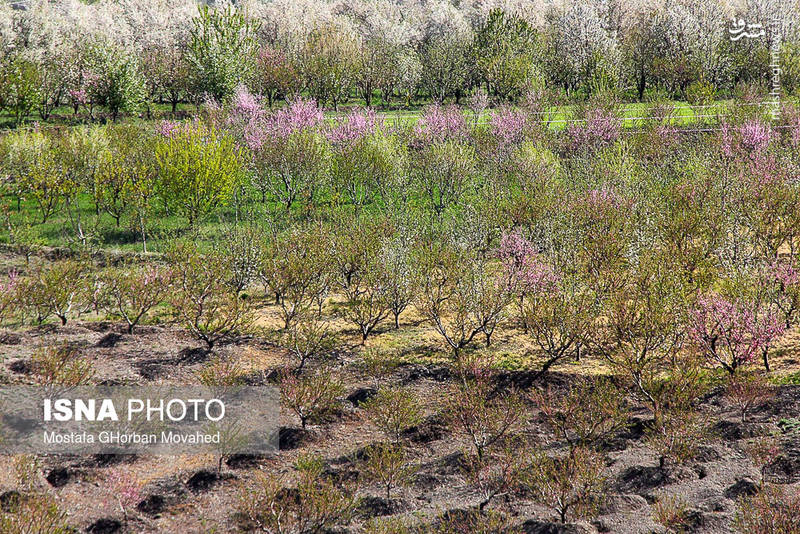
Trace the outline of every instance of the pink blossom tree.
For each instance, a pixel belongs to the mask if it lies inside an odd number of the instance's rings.
[[[689,312],[688,337],[710,363],[720,365],[731,374],[735,374],[739,367],[750,362],[785,329],[777,314],[760,303],[738,299],[730,299],[718,294],[712,293],[699,298]]]
[[[527,324],[525,320],[525,297],[534,293],[546,293],[556,290],[559,280],[557,273],[548,265],[540,260],[535,245],[517,231],[504,233],[495,252],[502,265],[504,282],[510,293],[516,295],[520,313],[523,319],[523,327],[527,332]]]
[[[266,201],[268,193],[288,210],[297,199],[304,195],[311,203],[320,180],[327,170],[329,152],[326,139],[319,132],[323,119],[323,113],[315,101],[298,98],[290,101],[288,105],[262,120],[258,121],[246,131],[246,142],[254,158],[254,184],[262,195],[262,200]]]
[[[622,120],[609,111],[600,108],[587,110],[584,118],[570,124],[567,128],[568,146],[573,150],[589,150],[614,144],[619,138],[622,130]]]
[[[441,143],[449,140],[462,141],[466,139],[468,131],[465,117],[460,109],[454,106],[443,106],[435,104],[424,109],[422,116],[417,123],[414,129],[414,133],[418,141],[426,143]]]
[[[498,145],[501,150],[508,150],[523,141],[529,128],[528,120],[529,116],[525,111],[509,107],[504,107],[490,113],[489,122],[490,130]]]
[[[383,120],[378,116],[374,110],[369,108],[363,109],[355,108],[347,116],[338,118],[326,133],[328,138],[334,146],[343,147],[349,144],[355,143],[379,129],[383,127]]]

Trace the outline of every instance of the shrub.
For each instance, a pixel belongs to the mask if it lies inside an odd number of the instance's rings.
[[[245,82],[252,70],[256,44],[255,36],[260,25],[256,20],[248,17],[231,4],[220,8],[201,6],[198,15],[192,20],[187,55],[195,92],[199,95],[207,94],[220,103],[233,94],[236,87]]]
[[[306,313],[316,299],[321,308],[323,296],[328,290],[327,240],[326,235],[319,227],[294,227],[276,237],[269,245],[263,256],[263,262],[260,272],[260,276],[265,285],[275,296],[284,324],[284,329],[288,329],[297,316]]]
[[[202,385],[214,389],[225,389],[242,385],[245,379],[246,373],[240,361],[235,358],[224,358],[220,356],[215,356],[209,363],[196,373],[197,380]]]
[[[145,99],[145,88],[138,62],[138,56],[129,54],[109,43],[105,42],[92,45],[87,53],[91,77],[88,84],[88,97],[93,103],[105,106],[112,116],[115,121],[121,111],[129,112],[138,111]]]
[[[19,278],[17,272],[12,270],[8,274],[8,280],[0,283],[0,325],[2,325],[15,311],[19,304],[20,297],[17,292],[17,288],[19,283]]]
[[[570,386],[568,391],[559,394],[548,388],[544,393],[535,392],[530,396],[539,408],[548,425],[571,446],[591,446],[606,437],[625,427],[629,413],[626,405],[624,393],[608,379],[584,379]]]
[[[482,512],[490,503],[493,499],[511,494],[519,489],[526,467],[522,456],[511,441],[498,450],[487,453],[481,458],[472,457],[467,459],[465,470],[466,479],[470,486],[478,492],[480,499],[477,509]]]
[[[283,338],[283,343],[299,363],[295,368],[296,373],[301,371],[308,360],[323,356],[333,348],[333,338],[327,325],[309,313],[302,313],[297,318],[287,329]]]
[[[770,434],[762,435],[746,440],[742,447],[743,452],[759,469],[761,476],[761,484],[763,485],[766,478],[765,473],[768,466],[781,454],[782,450],[778,432]]]
[[[135,476],[128,472],[124,471],[120,468],[116,468],[107,475],[105,482],[109,492],[109,497],[114,499],[121,512],[126,521],[128,518],[128,513],[131,508],[138,504],[141,499],[141,483]]]
[[[263,243],[266,237],[263,231],[256,225],[251,224],[244,226],[231,226],[224,229],[224,238],[219,246],[219,253],[225,262],[230,275],[229,285],[235,292],[239,293],[249,286],[258,277],[263,260]]]
[[[790,262],[775,262],[769,266],[767,275],[769,281],[773,283],[775,287],[771,293],[773,301],[783,317],[787,329],[796,322],[798,313],[800,313],[800,274]]]
[[[707,105],[714,101],[716,94],[716,90],[714,86],[704,78],[702,78],[690,84],[686,91],[686,98],[689,103],[694,106],[700,106]]]
[[[90,384],[95,372],[93,364],[81,354],[79,349],[66,345],[59,346],[49,346],[41,348],[34,352],[31,359],[32,369],[37,383],[48,388],[72,387]]]
[[[252,74],[248,83],[249,88],[266,99],[270,109],[278,98],[287,96],[298,91],[301,85],[299,74],[283,52],[265,44],[258,52]]]
[[[347,525],[354,515],[357,503],[354,493],[354,488],[347,486],[339,487],[325,476],[323,462],[316,458],[301,457],[297,462],[297,475],[296,486],[284,487],[284,478],[259,472],[255,488],[244,488],[239,497],[237,508],[240,516],[250,528],[254,527],[268,532],[302,534],[312,534],[326,531],[337,525]]]
[[[400,192],[393,190],[405,185],[406,167],[405,154],[396,137],[379,131],[380,125],[373,114],[352,112],[345,123],[333,129],[329,135],[334,143],[333,156],[331,160],[331,180],[338,197],[344,197],[340,201],[348,200],[358,210],[376,200],[379,196],[388,201]]]
[[[644,441],[647,445],[658,453],[660,468],[664,469],[670,464],[681,464],[696,457],[698,447],[708,438],[705,417],[694,408],[686,405],[677,405],[661,411],[646,432]]]
[[[263,202],[267,200],[267,194],[271,195],[273,201],[281,205],[289,212],[296,200],[306,201],[306,207],[310,208],[316,195],[328,173],[330,152],[325,140],[319,133],[291,122],[287,125],[273,125],[262,134],[266,139],[251,139],[249,144],[254,152],[254,185],[261,193]],[[294,108],[316,106],[314,102],[307,103],[297,100],[289,105]]]
[[[42,467],[42,463],[41,458],[31,454],[22,454],[13,456],[13,463],[12,467],[14,477],[20,488],[28,492],[32,492],[36,490],[40,484],[40,475]]]
[[[519,311],[524,329],[527,333],[528,326],[526,310],[526,298],[533,295],[549,295],[556,290],[560,279],[559,275],[548,265],[541,260],[533,243],[518,232],[505,232],[501,237],[499,245],[494,254],[500,260],[503,270],[503,282],[507,287],[509,292],[517,298]]]
[[[135,327],[145,317],[148,312],[162,303],[172,289],[172,274],[170,270],[154,265],[140,267],[110,269],[102,276],[103,290],[107,299],[109,312],[120,315],[126,322],[129,333],[133,333]]]
[[[358,64],[359,50],[357,37],[345,28],[337,27],[334,23],[319,24],[308,33],[300,51],[300,59],[299,63],[306,86],[313,98],[322,104],[330,102],[336,111],[339,104],[347,100],[354,81]]]
[[[471,146],[461,143],[449,141],[441,143],[426,145],[419,154],[416,168],[418,169],[417,182],[421,193],[426,199],[433,210],[438,214],[443,213],[446,208],[457,205],[467,190],[471,187],[476,176],[476,155],[474,150]]]
[[[540,374],[545,373],[555,364],[574,354],[579,359],[581,348],[590,329],[592,296],[588,290],[579,280],[562,278],[548,290],[543,288],[529,293],[528,300],[524,307],[523,321],[535,343],[545,355],[545,360],[541,366]],[[558,276],[545,268],[543,276]]]
[[[210,127],[197,123],[193,123],[174,130],[169,138],[160,140],[155,147],[155,157],[158,164],[161,191],[167,201],[187,218],[191,227],[201,218],[227,202],[241,179],[242,165],[239,149],[232,138]]]
[[[776,314],[757,303],[745,302],[726,298],[720,295],[713,294],[699,298],[690,312],[688,335],[695,345],[710,362],[720,365],[733,376],[741,365],[748,363],[775,338],[783,332],[784,326],[778,319]]]
[[[327,368],[319,368],[310,374],[304,374],[299,376],[294,372],[287,370],[282,374],[281,385],[281,393],[284,405],[297,415],[300,420],[302,428],[306,428],[307,422],[312,419],[317,419],[334,410],[338,405],[338,398],[343,392],[343,386],[340,380],[334,376],[331,370]]]
[[[6,61],[0,72],[0,87],[2,87],[2,96],[0,96],[0,106],[8,110],[13,117],[16,125],[20,125],[39,102],[41,95],[41,87],[42,81],[40,72],[36,64],[21,55],[17,55]]]
[[[691,526],[689,520],[689,506],[687,502],[680,497],[665,495],[660,495],[653,506],[654,508],[653,520],[665,527],[669,532],[682,533],[688,531]]]
[[[435,534],[495,534],[499,532],[510,534],[522,534],[522,530],[512,525],[513,519],[501,513],[493,511],[468,510],[470,511],[461,511],[447,512],[432,525],[425,525],[425,531]]]
[[[553,457],[541,452],[535,453],[524,483],[534,501],[557,512],[563,524],[570,516],[578,518],[589,517],[594,513],[606,490],[606,484],[602,474],[605,464],[602,455],[585,448],[575,448],[564,456]]]
[[[381,270],[381,278],[386,287],[387,305],[393,316],[395,329],[399,329],[399,315],[403,313],[413,300],[416,289],[415,272],[412,268],[411,261],[411,248],[407,241],[401,238],[384,241],[378,255],[377,265]]]
[[[400,443],[402,432],[419,424],[422,420],[423,411],[420,405],[420,399],[411,388],[381,388],[377,394],[364,403],[363,407],[371,421],[389,438]]]
[[[38,268],[32,276],[21,283],[19,295],[23,295],[23,300],[26,312],[35,315],[38,322],[42,322],[52,313],[60,319],[62,325],[66,325],[69,316],[74,312],[81,313],[81,308],[89,299],[90,295],[86,285],[87,265],[81,262],[72,260],[63,260]]]
[[[402,517],[391,517],[387,518],[374,518],[364,523],[364,534],[412,534],[412,531],[408,524],[408,521]]]
[[[366,374],[374,380],[374,385],[376,390],[380,389],[380,382],[392,374],[402,363],[398,354],[392,351],[385,351],[375,348],[367,348],[361,353],[362,363],[362,367]]]
[[[121,218],[130,208],[135,196],[135,189],[141,179],[147,177],[150,165],[141,158],[140,150],[142,150],[141,141],[142,132],[138,127],[125,125],[113,129],[108,136],[108,146],[96,156],[93,190],[96,206],[112,216],[119,228]]]
[[[754,496],[742,500],[739,504],[735,520],[735,528],[743,534],[764,534],[791,533],[800,531],[800,494],[791,489],[786,490],[777,486],[768,486]]]
[[[147,80],[150,91],[150,99],[157,95],[170,103],[172,115],[176,113],[178,103],[187,98],[191,88],[190,71],[185,50],[166,43],[151,44],[143,51],[142,64],[142,70]]]
[[[390,301],[389,286],[382,277],[379,271],[379,265],[373,264],[365,266],[365,272],[352,278],[350,282],[344,290],[347,300],[342,311],[343,317],[357,326],[363,343],[378,325],[390,315]]]
[[[426,251],[425,257],[418,257],[420,264],[419,278],[420,284],[420,293],[416,305],[421,314],[427,318],[453,351],[455,358],[479,334],[484,334],[488,346],[494,330],[503,314],[508,301],[508,292],[489,265],[479,260],[470,261],[450,251]]]
[[[585,118],[568,126],[567,133],[570,142],[569,147],[573,150],[590,150],[612,145],[619,139],[622,129],[622,121],[612,110],[597,108],[585,110]]]
[[[13,500],[9,505],[0,510],[0,531],[9,534],[28,534],[33,532],[47,534],[69,534],[75,530],[67,522],[67,513],[60,508],[55,498],[45,493],[26,494]]]
[[[225,284],[228,274],[223,261],[218,255],[201,255],[185,245],[179,245],[176,249],[170,252],[168,256],[175,276],[174,289],[170,297],[170,303],[177,319],[195,336],[206,343],[207,348],[211,350],[216,343],[250,327],[253,320],[253,307],[251,301],[229,291]]]
[[[725,392],[726,399],[740,410],[742,422],[745,422],[747,413],[750,409],[761,405],[769,400],[775,394],[764,377],[755,373],[739,373],[729,379]]]
[[[53,140],[35,132],[27,135],[20,135],[18,141],[25,149],[21,147],[19,151],[12,147],[11,166],[15,170],[14,174],[17,198],[33,199],[38,209],[43,224],[62,208],[65,198],[74,188],[74,184],[65,178],[60,171],[58,159]]]
[[[507,13],[501,9],[493,9],[476,33],[470,51],[478,74],[493,93],[504,99],[511,99],[518,96],[535,75],[536,56],[535,42],[536,36],[534,28],[521,16]]]
[[[402,445],[394,444],[378,444],[369,448],[362,473],[366,481],[377,483],[385,489],[387,502],[391,500],[391,489],[398,487],[404,487],[410,485],[413,481],[417,467],[408,463],[407,454]]]
[[[613,290],[603,312],[605,318],[595,318],[592,332],[588,338],[599,352],[610,362],[619,375],[631,377],[635,392],[657,412],[661,407],[657,396],[658,376],[670,367],[680,345],[682,329],[679,321],[681,305],[680,285],[675,278],[675,274],[656,260],[642,258],[640,271],[632,275],[626,283]]]
[[[517,430],[526,412],[524,404],[519,394],[513,390],[503,394],[495,393],[492,381],[494,373],[490,368],[474,363],[461,371],[461,380],[450,391],[445,408],[452,428],[467,437],[479,458],[483,458],[485,450]]]

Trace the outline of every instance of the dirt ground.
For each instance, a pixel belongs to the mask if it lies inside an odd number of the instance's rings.
[[[345,476],[358,469],[355,459],[363,448],[384,439],[365,417],[357,401],[372,393],[373,382],[358,366],[358,345],[349,350],[337,351],[335,363],[348,385],[342,407],[334,419],[300,432],[298,420],[287,413],[282,414],[281,451],[274,457],[228,459],[220,475],[216,475],[216,458],[209,455],[167,457],[141,456],[44,457],[41,481],[69,513],[70,522],[82,532],[236,532],[234,512],[239,489],[253,480],[257,472],[288,472],[300,453],[314,452],[324,458],[330,473]],[[690,533],[731,533],[737,498],[753,492],[762,475],[740,450],[743,440],[766,427],[782,432],[778,421],[800,417],[800,386],[782,386],[772,400],[757,409],[746,424],[718,392],[703,400],[702,407],[716,434],[695,460],[666,474],[658,466],[657,455],[641,443],[644,409],[634,413],[629,429],[608,440],[604,447],[609,462],[605,473],[611,489],[605,504],[593,521],[558,527],[554,513],[522,499],[499,499],[490,505],[507,511],[526,532],[590,532],[637,533],[664,532],[653,519],[653,502],[665,495],[676,496],[690,505]],[[4,383],[30,383],[26,362],[37,346],[64,342],[79,346],[95,366],[97,378],[108,384],[168,383],[189,385],[210,357],[191,336],[172,326],[142,326],[133,334],[126,334],[121,324],[99,321],[72,322],[65,326],[46,325],[5,332],[1,378]],[[411,386],[425,402],[426,422],[407,433],[412,460],[421,466],[412,487],[396,489],[391,502],[385,502],[378,487],[365,487],[362,493],[371,497],[349,530],[356,533],[361,522],[369,517],[397,514],[422,522],[449,510],[471,508],[479,501],[459,470],[465,443],[449,432],[437,414],[450,373],[432,357],[427,363],[410,356],[385,382]],[[258,337],[247,337],[215,348],[217,356],[240,360],[248,370],[247,381],[252,384],[268,384],[288,358],[284,350]],[[800,489],[800,444],[795,433],[785,432],[782,437],[783,456],[766,470],[768,479]],[[124,518],[105,480],[111,470],[127,473],[142,483],[139,502]],[[405,341],[411,353],[421,353],[437,343],[422,326],[407,323],[392,339],[373,338],[395,346]],[[523,371],[507,371],[500,377],[531,388],[548,384],[559,387],[571,381],[568,364],[531,384]],[[11,456],[0,456],[0,496],[15,489]],[[533,408],[524,430],[525,439],[537,444],[548,434]],[[792,360],[786,350],[780,360]]]

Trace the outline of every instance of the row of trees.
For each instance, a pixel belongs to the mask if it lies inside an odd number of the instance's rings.
[[[591,219],[603,212],[608,219],[586,228],[587,219],[553,233],[585,231],[574,243],[562,242],[568,257],[544,250],[517,231],[503,234],[498,248],[480,251],[452,235],[438,236],[429,228],[398,227],[387,219],[354,219],[331,224],[310,223],[271,233],[254,226],[232,229],[215,253],[200,255],[194,246],[176,246],[167,253],[168,266],[98,269],[74,259],[45,265],[22,277],[14,275],[2,287],[0,318],[41,322],[54,315],[63,323],[83,313],[102,311],[124,319],[130,332],[144,317],[169,303],[172,315],[211,349],[217,341],[249,327],[255,301],[248,297],[259,284],[277,308],[286,342],[297,360],[297,369],[330,347],[331,337],[322,317],[331,296],[344,299],[335,312],[355,328],[362,343],[389,324],[399,329],[402,313],[412,308],[427,321],[456,360],[479,341],[489,347],[497,330],[518,329],[531,340],[543,374],[553,365],[588,351],[601,355],[622,374],[629,374],[637,389],[658,411],[661,406],[654,385],[665,371],[692,368],[688,354],[735,376],[741,368],[759,359],[769,371],[768,354],[784,331],[797,323],[800,306],[800,284],[795,255],[750,256],[745,264],[730,265],[713,250],[697,264],[675,253],[673,237],[662,235],[633,257],[623,231],[629,213],[606,194],[593,192],[578,201]],[[694,236],[681,233],[680,241]]]
[[[725,254],[754,250],[766,258],[792,242],[796,215],[790,205],[797,192],[787,173],[797,164],[798,114],[787,106],[780,122],[771,127],[755,106],[743,101],[738,115],[722,119],[722,129],[698,137],[675,128],[670,107],[656,103],[649,112],[654,117],[629,135],[622,135],[622,120],[614,106],[599,101],[578,110],[566,128],[555,132],[541,117],[542,101],[523,108],[500,108],[488,114],[488,124],[478,124],[481,108],[468,112],[452,107],[430,106],[416,124],[389,127],[370,111],[359,110],[330,123],[313,101],[297,100],[279,111],[268,113],[257,99],[241,87],[227,106],[208,105],[202,119],[182,124],[163,121],[158,127],[130,125],[93,126],[61,131],[18,131],[4,136],[0,148],[9,241],[21,246],[37,242],[37,229],[60,220],[62,237],[83,247],[108,238],[108,231],[126,226],[146,252],[148,237],[176,214],[196,231],[213,215],[236,220],[268,217],[280,223],[280,219],[387,213],[473,226],[472,235],[463,237],[480,250],[487,250],[503,228],[527,226],[540,241],[553,232],[545,229],[563,218],[564,199],[577,220],[588,219],[591,203],[621,204],[639,224],[621,225],[628,246],[645,247],[645,240],[673,231],[653,225],[645,215],[673,210],[688,188],[700,191],[726,210],[713,210],[702,204],[694,208],[737,231],[726,234],[717,226],[704,241],[711,252],[731,245],[730,240],[747,242],[749,248],[733,248]],[[703,262],[704,249],[683,261]],[[681,242],[676,247],[697,246]]]
[[[387,28],[389,21],[375,21],[382,28],[361,27],[361,13],[315,19],[307,31],[289,33],[265,6],[253,5],[191,8],[185,5],[116,6],[112,1],[85,7],[34,1],[29,10],[0,12],[9,27],[1,53],[3,96],[0,103],[18,122],[34,111],[45,121],[60,104],[92,115],[101,106],[115,119],[120,112],[148,111],[155,101],[171,103],[173,112],[179,102],[198,102],[207,97],[222,101],[232,96],[236,87],[244,83],[271,106],[276,99],[306,92],[322,104],[335,107],[357,94],[369,107],[378,93],[384,106],[394,102],[409,104],[422,94],[437,102],[452,97],[457,101],[480,87],[500,101],[516,101],[532,88],[557,87],[567,94],[582,97],[613,89],[628,99],[641,99],[650,94],[702,101],[746,83],[766,84],[772,77],[770,43],[780,38],[781,82],[787,95],[793,93],[800,79],[800,55],[796,40],[796,13],[787,5],[776,11],[752,5],[753,12],[739,15],[761,22],[768,31],[763,38],[730,41],[726,24],[734,12],[713,1],[638,10],[628,19],[617,7],[607,3],[581,2],[558,10],[550,9],[540,22],[520,11],[494,9],[467,22],[450,21],[416,35],[398,35]],[[117,35],[99,24],[112,24],[106,9],[137,10],[169,10],[162,21],[148,19],[153,27],[145,27],[138,13],[117,13],[139,37],[121,30]],[[76,17],[90,18],[89,28],[59,26]]]

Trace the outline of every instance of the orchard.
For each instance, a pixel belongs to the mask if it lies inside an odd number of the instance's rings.
[[[797,10],[753,2],[745,12],[705,0],[625,11],[613,2],[578,2],[554,8],[513,1],[501,9],[449,3],[250,2],[199,7],[192,2],[33,2],[22,10],[0,5],[0,119],[7,127],[0,135],[0,379],[4,385],[202,385],[212,388],[270,385],[281,390],[280,450],[271,456],[231,454],[183,456],[0,456],[0,532],[252,532],[289,533],[709,532],[800,533],[800,365],[800,110],[793,97],[799,78]],[[762,100],[770,70],[769,40],[731,41],[727,25],[731,15],[779,20],[782,100],[777,108]]]

